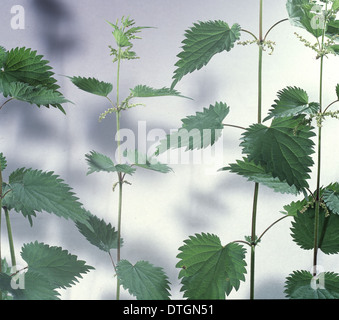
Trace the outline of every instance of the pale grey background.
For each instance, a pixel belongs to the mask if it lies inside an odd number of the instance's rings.
[[[121,74],[121,97],[125,97],[136,84],[145,84],[158,88],[170,85],[184,31],[198,21],[221,19],[231,24],[236,23],[257,34],[258,26],[258,0],[215,0],[211,1],[193,0],[121,0],[117,1],[101,0],[2,0],[1,21],[1,45],[7,48],[26,46],[35,49],[49,60],[65,96],[74,102],[65,106],[67,117],[55,109],[40,109],[24,103],[12,102],[0,111],[0,146],[8,161],[5,179],[17,167],[28,167],[56,172],[72,187],[86,208],[116,226],[117,196],[111,190],[116,176],[97,174],[86,176],[87,168],[84,155],[92,149],[113,156],[115,124],[112,116],[99,124],[98,115],[109,107],[105,100],[76,89],[64,75],[92,76],[104,81],[115,82],[115,66],[111,62],[108,46],[114,43],[111,29],[105,21],[114,21],[124,15],[135,19],[137,25],[156,27],[142,31],[143,40],[135,41],[135,50],[142,59],[123,63]],[[126,187],[124,195],[123,228],[124,246],[121,255],[133,263],[145,259],[165,270],[170,280],[172,299],[181,299],[176,256],[183,240],[194,233],[209,232],[219,236],[223,244],[249,235],[253,185],[235,174],[215,172],[220,166],[216,163],[215,168],[205,164],[196,165],[178,164],[173,165],[174,172],[166,175],[140,170],[130,179],[132,186]],[[148,131],[159,128],[168,131],[181,125],[180,119],[219,101],[225,102],[232,108],[226,122],[246,126],[256,121],[257,65],[257,47],[253,45],[248,47],[236,46],[231,52],[216,55],[208,66],[184,78],[177,86],[178,90],[194,99],[160,98],[144,101],[147,105],[123,114],[122,127],[136,129],[139,121],[146,121]],[[115,299],[115,287],[112,266],[108,256],[87,242],[71,222],[44,213],[37,216],[32,229],[21,215],[13,214],[12,222],[16,251],[25,243],[36,240],[53,245],[61,246],[96,268],[70,290],[61,291],[63,299]],[[264,113],[269,109],[278,91],[287,86],[300,86],[308,92],[311,100],[317,100],[319,64],[314,58],[314,53],[302,46],[293,34],[294,30],[308,37],[302,30],[293,28],[286,21],[271,32],[269,39],[277,43],[273,56],[264,55]],[[284,298],[284,278],[293,270],[303,269],[310,270],[312,261],[311,252],[301,251],[290,238],[290,220],[286,219],[267,233],[257,251],[256,298]],[[281,216],[282,206],[297,198],[277,194],[263,187],[260,192],[257,230],[259,234],[270,224]],[[339,179],[337,160],[339,155],[336,144],[324,147],[322,184],[326,185]],[[240,130],[229,128],[223,134],[223,166],[242,157],[239,146]],[[332,58],[325,60],[324,104],[333,102],[339,64]],[[286,18],[285,0],[264,1],[264,31],[280,19]],[[11,29],[11,6],[19,4],[25,8],[25,30]],[[336,272],[339,260],[337,256],[324,257],[320,256],[320,263],[328,270]],[[249,282],[245,281],[229,298],[244,299],[249,298]],[[337,133],[337,122],[328,120],[324,132],[324,140],[333,138]],[[3,225],[2,240],[3,254],[9,256],[5,229]],[[131,298],[124,291],[121,298]],[[252,39],[248,35],[243,35],[242,40]]]

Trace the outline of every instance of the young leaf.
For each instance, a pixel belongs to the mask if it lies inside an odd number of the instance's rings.
[[[89,93],[105,97],[107,97],[109,94],[113,89],[113,85],[110,83],[104,82],[94,78],[90,77],[89,78],[81,77],[73,76],[75,77],[70,77],[72,83],[80,89]]]
[[[235,43],[240,37],[240,26],[236,23],[230,28],[227,23],[219,20],[220,21],[212,21],[195,23],[193,27],[186,31],[182,49],[184,50],[178,54],[179,61],[175,65],[177,68],[174,73],[173,79],[174,80],[170,88],[174,88],[177,83],[187,74],[200,69],[208,63],[215,54],[225,51],[230,51],[233,47]]]
[[[335,273],[331,272],[327,272],[319,274],[315,277],[308,271],[303,270],[293,272],[287,279],[285,287],[285,292],[287,297],[291,299],[339,299],[339,275]]]
[[[170,300],[169,283],[168,278],[164,272],[162,268],[153,266],[153,265],[146,261],[139,261],[133,266],[129,261],[125,260],[121,260],[117,265],[117,275],[120,280],[121,284],[129,293],[137,298],[137,300]]]
[[[180,260],[176,267],[181,268],[179,276],[183,285],[184,297],[191,299],[225,299],[225,294],[229,295],[232,289],[239,290],[240,282],[245,280],[244,275],[246,272],[245,265],[246,267],[245,256],[246,251],[241,245],[234,243],[230,243],[226,246],[222,246],[219,238],[214,235],[202,233],[203,234],[197,234],[184,241],[185,245],[179,248],[180,252],[177,256]]]
[[[322,31],[324,27],[324,17],[317,12],[318,5],[309,0],[287,0],[286,6],[290,21],[292,25],[305,29],[314,36],[318,38],[322,35]]]
[[[307,93],[302,89],[295,87],[288,87],[278,92],[278,98],[272,106],[272,108],[269,112],[269,116],[264,119],[265,121],[271,118],[278,117],[282,117],[295,116],[301,114],[312,114],[316,113],[319,109],[319,103],[309,103],[309,99]]]
[[[284,193],[293,194],[297,195],[299,192],[295,186],[290,186],[286,181],[282,181],[277,178],[266,172],[264,168],[260,165],[248,160],[247,158],[243,158],[243,160],[237,160],[236,163],[230,165],[219,170],[228,170],[231,172],[236,173],[249,179],[247,180],[252,182],[260,183],[272,189],[276,192]]]
[[[23,259],[28,265],[28,270],[38,275],[46,278],[50,284],[56,288],[63,288],[70,287],[75,284],[82,275],[87,273],[94,268],[85,264],[83,260],[78,260],[77,256],[69,254],[67,250],[64,250],[60,247],[52,246],[37,242],[26,244],[22,247],[21,255]]]
[[[98,217],[91,215],[88,219],[88,224],[92,227],[90,228],[85,224],[78,222],[77,221],[76,225],[79,230],[91,244],[97,247],[101,250],[109,253],[111,249],[116,249],[117,247],[118,233],[113,226],[112,228],[111,223],[107,224],[102,218],[101,221]],[[122,245],[122,239],[121,242]]]
[[[294,185],[298,191],[309,186],[306,180],[309,178],[310,167],[314,164],[310,156],[313,152],[314,143],[311,139],[314,135],[311,127],[302,124],[303,116],[296,117],[275,118],[270,127],[265,126],[262,124],[253,124],[243,135],[241,144],[244,153],[248,155],[248,160],[262,166],[267,173],[271,173],[273,177],[277,177],[282,181],[286,181],[290,186]]]
[[[132,89],[130,89],[133,97],[153,97],[168,96],[172,96],[181,97],[188,98],[184,96],[183,96],[176,90],[169,88],[154,89],[154,88],[144,85],[138,85]]]
[[[64,183],[65,182],[52,172],[44,172],[36,170],[22,168],[15,171],[10,175],[6,191],[9,191],[3,199],[3,205],[9,209],[13,209],[18,212],[22,212],[24,216],[28,215],[31,223],[31,216],[35,216],[35,211],[39,212],[44,211],[51,213],[63,218],[87,223],[87,214],[69,186]]]
[[[299,210],[292,223],[291,234],[293,239],[302,249],[306,250],[310,250],[314,248],[314,235],[315,213],[315,207],[308,207],[306,210],[304,209]],[[330,213],[329,215],[325,212],[323,208],[320,208],[319,229],[319,240],[318,247],[323,253],[328,254],[334,254],[339,252],[339,215]]]
[[[283,207],[285,211],[282,211],[280,212],[289,216],[297,216],[301,211],[305,211],[303,209],[305,208],[307,204],[307,200],[305,199],[301,200],[295,202],[293,200],[290,204],[286,205]]]
[[[125,164],[122,164],[114,165],[113,161],[108,157],[104,155],[94,151],[92,151],[88,154],[86,154],[86,160],[89,166],[89,171],[88,169],[87,175],[95,172],[105,171],[103,172],[121,172],[132,175],[135,171],[135,168],[133,168],[129,165]]]
[[[204,108],[203,112],[198,112],[194,115],[188,117],[181,120],[182,122],[182,127],[177,132],[167,135],[166,139],[161,140],[157,150],[156,154],[162,153],[169,149],[173,149],[177,148],[186,147],[186,150],[200,149],[214,144],[215,142],[221,135],[223,127],[223,121],[229,112],[229,108],[226,103],[218,102],[213,106],[212,104],[208,109]]]
[[[160,163],[154,158],[141,153],[136,150],[125,150],[123,154],[126,158],[131,164],[131,165],[139,167],[146,169],[155,171],[163,173],[167,173],[171,171],[173,170],[168,166],[168,165]]]

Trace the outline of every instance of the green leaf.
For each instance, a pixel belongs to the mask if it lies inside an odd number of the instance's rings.
[[[64,183],[65,182],[52,172],[44,172],[36,170],[22,168],[15,171],[10,175],[6,191],[11,191],[6,194],[3,200],[3,205],[9,209],[13,209],[18,212],[22,212],[24,216],[28,216],[31,223],[31,216],[35,216],[35,211],[39,212],[44,211],[51,213],[63,218],[87,223],[87,214],[69,186]]]
[[[55,74],[51,71],[52,69],[48,64],[48,60],[42,60],[43,56],[41,55],[37,55],[37,51],[33,51],[29,48],[22,47],[20,48],[17,47],[7,52],[7,58],[5,63],[1,74],[1,78],[8,80],[10,82],[23,82],[32,85],[32,86],[41,85],[51,89],[57,89],[60,87],[56,84],[56,80],[52,76]]]
[[[18,280],[19,284],[13,286],[13,281],[12,277],[7,274],[0,273],[0,289],[8,293],[12,296],[14,300],[59,300],[59,293],[55,290],[55,286],[49,282],[47,278],[41,275],[31,271],[29,271],[20,274],[16,277],[22,277],[23,281],[24,288],[20,288],[20,279]]]
[[[287,297],[291,299],[339,299],[339,275],[335,273],[331,272],[320,273],[314,277],[312,275],[310,272],[302,270],[293,272],[287,279],[285,292]]]
[[[126,158],[131,164],[131,165],[158,172],[163,173],[167,173],[172,171],[172,170],[168,165],[164,164],[161,163],[156,160],[156,158],[150,157],[137,151],[138,150],[125,150],[123,154]]]
[[[246,267],[245,256],[246,251],[241,245],[234,243],[230,243],[226,246],[222,246],[219,238],[214,235],[202,233],[203,234],[197,234],[184,241],[185,245],[179,248],[180,252],[177,256],[180,260],[176,266],[181,269],[179,276],[183,285],[184,297],[191,299],[225,299],[225,294],[229,295],[232,289],[238,290],[240,285],[240,281],[245,281],[244,275],[246,272],[245,265]]]
[[[309,103],[309,99],[307,93],[302,89],[295,87],[288,87],[278,92],[278,98],[272,106],[272,108],[269,112],[269,116],[264,119],[265,121],[271,118],[278,117],[282,117],[295,116],[301,114],[312,114],[316,113],[319,109],[319,103]]]
[[[233,48],[235,43],[240,37],[240,26],[236,23],[230,28],[227,23],[219,20],[220,21],[196,22],[193,27],[186,31],[182,49],[184,50],[178,54],[179,61],[175,65],[177,68],[174,73],[173,80],[174,78],[171,88],[174,88],[177,83],[187,74],[200,69],[208,63],[215,54],[225,51],[229,51]]]
[[[314,135],[310,126],[302,124],[303,116],[291,117],[275,118],[270,127],[260,124],[253,124],[243,135],[241,144],[244,153],[248,155],[248,160],[260,165],[264,168],[266,173],[271,173],[272,177],[277,177],[282,181],[286,181],[290,186],[294,185],[298,191],[309,186],[306,180],[309,178],[310,167],[314,164],[310,156],[313,152],[314,143],[311,139]]]
[[[122,164],[114,165],[113,161],[107,156],[104,155],[94,151],[89,152],[91,153],[85,155],[89,168],[87,175],[92,173],[95,172],[102,172],[100,171],[109,172],[121,172],[132,175],[135,171],[135,168],[133,168],[129,165],[125,164]]]
[[[303,199],[295,202],[293,200],[290,204],[286,205],[283,207],[285,211],[282,211],[280,212],[289,216],[296,216],[305,208],[307,204],[307,200]]]
[[[226,103],[218,102],[213,106],[212,104],[208,109],[204,107],[203,112],[198,112],[194,115],[189,116],[181,120],[182,122],[182,127],[177,132],[167,135],[166,139],[161,140],[157,150],[156,154],[162,153],[169,149],[173,149],[177,148],[186,147],[186,150],[201,149],[214,144],[221,135],[223,127],[223,121],[229,112],[229,108]]]
[[[169,300],[170,293],[169,290],[169,283],[168,278],[164,272],[162,268],[153,266],[153,265],[146,261],[139,261],[133,266],[129,261],[125,260],[121,260],[117,265],[117,275],[124,289],[128,290],[130,294],[134,296],[139,300]]]
[[[312,250],[314,247],[314,235],[315,213],[315,208],[311,206],[305,207],[303,209],[299,209],[292,223],[291,234],[294,241],[304,250]],[[324,254],[334,254],[339,252],[339,215],[331,213],[328,215],[323,208],[320,208],[319,227],[319,240],[318,247]]]
[[[323,200],[328,208],[335,214],[339,215],[339,183],[333,183],[326,187],[323,193]]]
[[[5,157],[1,151],[0,156],[0,169],[1,171],[5,170],[5,169],[7,166],[7,162]]]
[[[339,100],[339,84],[337,84],[336,89],[336,93]]]
[[[339,10],[339,0],[334,0],[332,6],[332,10],[337,11],[335,10]]]
[[[287,5],[286,3],[287,10],[291,24],[298,27],[305,29],[313,35],[318,38],[322,35],[322,31],[324,27],[324,19],[323,15],[316,11],[320,6],[308,0],[287,0]]]
[[[336,37],[339,35],[339,20],[332,20],[334,21],[330,21],[327,23],[326,36],[335,38]],[[337,41],[339,40],[338,38]]]
[[[26,244],[22,247],[21,255],[28,265],[28,270],[47,279],[50,284],[56,288],[65,288],[70,287],[79,281],[77,280],[82,278],[82,274],[88,273],[93,267],[86,265],[84,261],[78,260],[77,256],[70,254],[67,250],[63,250],[61,247],[51,246],[37,242]]]
[[[82,235],[84,235],[87,240],[93,245],[97,247],[101,250],[109,253],[111,249],[116,249],[118,242],[118,233],[113,226],[112,228],[111,223],[107,224],[103,219],[99,219],[98,217],[91,215],[88,219],[88,224],[92,227],[90,228],[85,224],[78,222],[77,221],[76,225]],[[119,244],[122,244],[122,238]]]
[[[29,48],[22,47],[13,49],[7,52],[4,59],[4,53],[2,50],[3,63],[0,75],[0,90],[4,95],[5,97],[10,96],[12,91],[19,88],[26,87],[25,91],[30,91],[28,102],[35,103],[31,101],[34,90],[33,88],[27,89],[30,87],[36,87],[36,90],[42,90],[42,88],[48,89],[44,94],[48,93],[49,97],[51,95],[51,91],[53,91],[54,99],[57,95],[62,102],[50,103],[47,99],[47,103],[43,105],[47,107],[50,105],[59,109],[65,113],[64,109],[62,108],[61,103],[66,102],[66,99],[61,99],[62,94],[57,91],[60,87],[57,85],[52,68],[48,65],[48,61],[42,59],[43,55],[37,55],[37,51],[33,51]],[[24,100],[25,94],[20,93],[21,100]],[[19,84],[23,82],[26,86]]]
[[[3,68],[4,64],[5,65],[7,58],[7,51],[4,47],[0,46],[0,69]]]
[[[183,96],[176,90],[164,87],[164,88],[159,89],[155,89],[151,87],[144,85],[138,85],[132,89],[130,89],[133,97],[151,97],[172,96],[181,97],[188,98],[184,96]]]
[[[243,158],[243,160],[237,160],[236,163],[230,165],[219,170],[228,170],[231,172],[236,173],[247,178],[249,182],[250,181],[262,184],[272,189],[276,192],[284,193],[293,194],[297,195],[299,192],[295,186],[288,185],[286,181],[282,181],[268,173],[266,173],[264,168],[258,164],[256,164],[252,161],[250,161],[246,158]]]
[[[90,77],[89,78],[73,76],[74,77],[70,77],[72,83],[80,89],[89,93],[105,97],[107,97],[109,94],[113,89],[113,85],[110,83],[99,81],[98,79]]]
[[[6,89],[0,90],[5,93],[5,96],[10,96],[15,99],[37,105],[39,108],[42,104],[43,106],[54,105],[58,105],[63,103],[70,102],[69,100],[65,99],[61,93],[52,89],[49,89],[45,87],[40,85],[32,86],[26,83],[20,82],[11,82],[5,85]],[[3,79],[0,79],[0,88],[4,88]]]

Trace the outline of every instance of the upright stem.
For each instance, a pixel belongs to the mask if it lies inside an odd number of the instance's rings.
[[[120,75],[121,53],[121,48],[119,48],[118,58],[117,77],[117,97],[116,106],[117,110],[116,115],[116,130],[118,158],[118,162],[121,163],[121,153],[120,146],[121,148],[120,137],[120,111],[121,113],[120,106],[119,93]],[[118,172],[119,195],[118,206],[118,229],[117,252],[117,263],[119,263],[121,256],[121,231],[122,209],[122,195],[123,177],[121,173],[122,172]],[[117,278],[116,299],[119,300],[120,298],[120,282],[118,276]]]
[[[254,299],[255,273],[255,258],[256,236],[256,228],[257,212],[259,189],[259,184],[255,183],[253,202],[252,215],[251,243],[251,250],[250,273],[250,299]],[[263,0],[260,0],[259,19],[259,51],[258,74],[258,108],[257,113],[258,111],[257,119],[258,123],[262,123],[262,61],[263,49],[262,45],[263,39],[263,31],[262,27],[263,17]]]
[[[15,267],[16,265],[16,260],[15,256],[14,243],[12,234],[12,230],[10,221],[9,212],[7,208],[5,208],[4,211],[5,211],[5,215],[7,228],[9,244],[10,250],[12,267]]]
[[[319,239],[319,229],[320,207],[320,193],[321,161],[321,149],[322,129],[320,125],[318,128],[318,146],[317,169],[317,188],[316,193],[315,212],[314,235],[314,240],[313,263],[313,274],[315,277],[316,273],[317,259]],[[320,114],[322,111],[322,103],[323,81],[323,57],[322,55],[320,65],[320,77],[319,100],[320,105],[319,110]]]
[[[321,123],[318,127],[318,146],[317,169],[317,188],[316,193],[315,212],[314,235],[314,239],[313,262],[313,276],[317,275],[317,269],[316,271],[318,253],[319,239],[319,230],[320,208],[320,201],[321,201],[320,197],[321,163],[321,148],[322,130]],[[325,55],[321,54],[320,61],[320,68],[319,91],[319,113],[322,114],[323,96],[323,76],[324,56]],[[326,28],[323,28],[321,43],[320,48],[320,52],[322,53],[324,48],[324,44],[325,34]],[[327,2],[326,4],[325,12],[327,12]]]
[[[0,166],[0,274],[2,271],[2,263],[1,246],[1,225],[2,209],[2,171]],[[0,289],[0,300],[2,300],[2,292]]]

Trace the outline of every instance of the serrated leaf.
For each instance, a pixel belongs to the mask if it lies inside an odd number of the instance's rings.
[[[315,208],[311,206],[305,210],[299,209],[297,214],[292,222],[291,233],[293,239],[302,249],[307,250],[312,250],[314,247],[314,236],[315,214]],[[327,215],[323,208],[320,208],[319,221],[319,240],[318,247],[323,253],[328,254],[334,254],[339,252],[339,215],[330,213],[332,214]],[[302,210],[302,214],[300,211]]]
[[[158,162],[156,158],[149,156],[146,155],[137,151],[138,150],[125,150],[123,154],[125,158],[126,157],[127,161],[131,163],[131,165],[158,172],[163,173],[167,173],[172,171],[172,170],[168,165]]]
[[[178,55],[179,60],[175,65],[177,68],[174,73],[173,80],[174,78],[171,88],[174,88],[177,83],[187,74],[200,69],[207,64],[215,54],[225,51],[229,51],[233,48],[235,43],[240,37],[240,26],[236,23],[230,28],[226,22],[218,20],[219,21],[196,22],[193,27],[187,30],[186,29],[185,38],[182,43],[183,43],[182,51]]]
[[[5,170],[5,169],[7,166],[7,162],[5,157],[1,151],[0,156],[0,169],[1,171]]]
[[[312,114],[316,113],[319,109],[319,103],[309,103],[309,98],[307,94],[303,89],[295,87],[288,87],[278,92],[278,98],[272,106],[272,109],[269,110],[269,115],[263,120],[265,121],[271,118],[278,117],[284,117],[295,116],[301,114]]]
[[[53,69],[48,65],[49,61],[43,59],[43,55],[37,55],[37,51],[32,51],[32,49],[23,47],[19,48],[17,47],[7,52],[7,57],[5,65],[3,67],[2,78],[6,79],[10,82],[22,82],[27,83],[33,86],[42,85],[48,88],[53,89],[57,89],[60,87],[56,84],[56,80],[52,77],[54,74],[51,70]]]
[[[144,85],[137,85],[137,86],[130,90],[133,97],[154,97],[169,96],[173,96],[187,98],[179,93],[178,91],[173,89],[164,87],[160,89],[155,89],[151,87]]]
[[[64,250],[60,247],[52,246],[42,243],[37,242],[26,244],[22,247],[21,255],[23,260],[25,260],[28,265],[28,271],[32,272],[47,279],[50,284],[56,288],[65,288],[70,287],[79,281],[77,280],[82,278],[82,275],[87,273],[94,268],[85,264],[86,261],[78,260],[77,256],[71,254],[66,250]]]
[[[289,216],[296,216],[304,209],[307,204],[307,200],[303,199],[295,202],[293,200],[290,204],[286,205],[283,207],[285,211],[282,211],[280,212]]]
[[[45,87],[40,85],[32,86],[26,83],[20,82],[12,82],[4,84],[3,81],[3,79],[0,79],[0,88],[4,88],[4,85],[6,86],[6,89],[1,90],[5,96],[9,96],[15,99],[37,105],[38,107],[42,106],[54,105],[58,105],[63,103],[70,102],[69,100],[65,99],[61,93],[52,89],[49,89]]]
[[[76,223],[77,229],[78,227],[80,233],[85,236],[86,239],[93,245],[97,247],[101,250],[109,253],[111,249],[116,249],[118,241],[118,233],[113,226],[112,228],[111,223],[107,224],[103,219],[99,219],[98,217],[91,215],[88,219],[88,224],[92,227],[90,228],[85,224],[78,222]],[[119,244],[123,244],[122,238]]]
[[[0,46],[0,69],[3,68],[4,64],[5,65],[7,57],[7,51],[4,47]]]
[[[173,149],[177,148],[186,147],[186,150],[201,149],[214,144],[221,135],[223,128],[223,121],[229,112],[229,108],[226,103],[216,102],[215,105],[210,105],[208,109],[204,107],[203,112],[198,112],[194,115],[189,116],[181,120],[182,121],[182,125],[177,132],[167,135],[166,139],[161,140],[157,150],[156,154],[162,153],[169,149]]]
[[[335,214],[339,215],[339,183],[333,183],[326,187],[324,191],[323,192],[323,200],[328,208]]]
[[[314,164],[310,155],[314,152],[313,148],[314,144],[311,139],[314,135],[310,126],[302,125],[303,115],[296,117],[286,117],[273,119],[271,126],[268,127],[262,124],[255,124],[249,127],[243,135],[241,145],[243,148],[243,153],[248,155],[248,160],[262,166],[265,170],[265,172],[270,173],[273,177],[277,177],[282,181],[286,181],[290,186],[294,185],[298,191],[309,186],[306,180],[309,178],[310,167]]]
[[[290,186],[287,182],[283,181],[276,177],[274,177],[270,174],[265,172],[264,168],[258,164],[256,164],[252,161],[250,161],[246,158],[243,158],[243,160],[237,160],[236,163],[230,165],[219,170],[227,170],[231,172],[236,173],[247,178],[249,182],[250,181],[262,184],[272,189],[276,192],[291,194],[297,195],[299,192],[295,186]]]
[[[125,260],[121,260],[117,265],[117,275],[124,289],[128,290],[130,294],[134,296],[139,300],[169,300],[170,294],[169,289],[169,283],[168,278],[164,272],[162,268],[153,266],[153,265],[146,261],[139,261],[133,266],[129,261]]]
[[[22,168],[15,171],[10,175],[6,191],[7,193],[3,200],[3,204],[9,209],[13,209],[18,212],[22,212],[24,216],[35,216],[35,211],[40,212],[45,211],[66,219],[70,219],[74,221],[79,221],[83,223],[87,223],[87,214],[70,187],[60,178],[52,172],[44,172],[39,170],[35,170]]]
[[[98,79],[91,77],[87,78],[83,77],[73,76],[74,77],[70,77],[72,83],[80,89],[89,93],[105,97],[107,97],[109,94],[113,89],[113,85],[110,83],[102,81],[99,81]]]
[[[308,271],[303,270],[293,272],[287,279],[285,287],[286,287],[285,292],[286,296],[291,299],[339,299],[339,275],[335,273],[331,272],[327,272],[318,274],[319,275],[314,276]]]
[[[22,283],[14,286],[12,281],[15,281],[8,274],[0,273],[0,289],[10,294],[14,300],[59,300],[59,293],[55,290],[55,286],[48,281],[48,279],[43,276],[33,272],[29,271],[19,275],[22,279]],[[22,284],[24,287],[20,287]]]
[[[229,295],[232,289],[239,290],[240,282],[245,280],[244,275],[246,272],[245,265],[246,267],[245,256],[246,251],[241,245],[234,243],[230,243],[226,246],[222,246],[219,238],[215,235],[201,233],[203,234],[197,234],[184,241],[185,245],[179,248],[180,252],[177,256],[180,260],[176,266],[181,269],[179,277],[183,286],[184,296],[190,299],[225,299],[225,295]]]
[[[24,83],[28,87],[36,87],[38,91],[43,87],[48,91],[50,96],[52,91],[54,92],[54,96],[62,96],[60,92],[58,92],[59,87],[52,71],[52,68],[48,65],[48,61],[43,59],[43,55],[37,55],[37,51],[33,51],[29,48],[22,47],[20,48],[17,47],[7,52],[2,68],[2,72],[0,74],[0,90],[4,95],[5,97],[10,96],[14,86],[15,87],[23,86],[18,83]],[[47,107],[52,106],[58,108],[64,113],[66,113],[58,101],[57,103],[47,103],[43,105]],[[24,95],[21,95],[21,100],[24,100]],[[65,99],[62,103],[68,100]]]
[[[107,156],[104,155],[94,151],[91,151],[91,152],[85,155],[89,168],[87,175],[92,173],[95,172],[102,172],[100,171],[109,172],[121,172],[132,175],[135,171],[135,168],[133,168],[129,165],[125,164],[122,164],[114,165],[113,161]]]
[[[317,38],[321,36],[324,25],[324,21],[320,13],[316,12],[319,7],[320,6],[307,0],[287,0],[286,6],[290,21],[292,25],[305,29]]]

